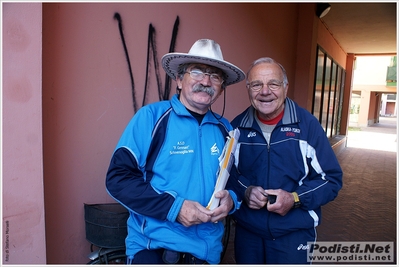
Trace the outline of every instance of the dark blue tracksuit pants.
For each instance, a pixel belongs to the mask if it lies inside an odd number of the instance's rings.
[[[299,230],[272,240],[266,239],[259,236],[258,234],[251,232],[237,224],[236,226],[235,239],[235,256],[237,264],[311,264],[308,260],[306,247],[308,242],[315,242],[316,238],[316,229],[309,229]]]

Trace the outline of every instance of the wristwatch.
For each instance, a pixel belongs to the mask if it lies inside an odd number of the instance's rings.
[[[292,192],[292,194],[294,197],[294,206],[292,207],[297,208],[301,206],[301,204],[298,194],[296,192]]]

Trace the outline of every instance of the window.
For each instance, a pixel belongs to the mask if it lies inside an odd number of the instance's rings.
[[[320,114],[322,97],[322,87],[324,80],[323,78],[324,76],[325,54],[320,50],[318,50],[317,62],[316,67],[316,75],[314,93],[313,105],[312,112],[314,116],[320,120],[321,118]]]
[[[342,109],[343,90],[342,90],[345,73],[344,69],[337,64],[321,47],[318,47],[316,63],[316,71],[314,89],[314,95],[312,111],[313,115],[318,119],[328,137],[332,137],[339,134]]]

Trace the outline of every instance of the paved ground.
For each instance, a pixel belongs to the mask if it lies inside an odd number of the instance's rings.
[[[348,135],[347,148],[343,149],[337,156],[344,173],[343,180],[344,185],[337,198],[323,207],[322,223],[318,228],[318,241],[394,241],[396,252],[397,240],[397,197],[397,118],[380,118],[380,122],[370,127],[350,128]],[[235,264],[234,255],[234,228],[231,232],[229,246],[221,264]],[[396,264],[396,253],[394,262]]]

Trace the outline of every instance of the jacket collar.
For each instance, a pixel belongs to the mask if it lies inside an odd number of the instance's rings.
[[[180,101],[178,97],[178,94],[176,94],[172,97],[171,101],[171,105],[176,114],[180,116],[188,116],[193,117],[183,104]],[[208,110],[203,119],[202,123],[206,122],[219,123],[219,122],[215,117],[210,110]],[[215,114],[216,116],[220,116],[221,115]]]
[[[285,125],[286,124],[290,124],[299,122],[298,116],[297,115],[297,111],[295,107],[295,102],[291,100],[291,99],[287,97],[285,101],[284,115],[281,121],[281,124]],[[240,127],[248,128],[253,127],[253,126],[255,122],[255,110],[252,105],[247,110],[246,114],[243,117],[240,123]]]

